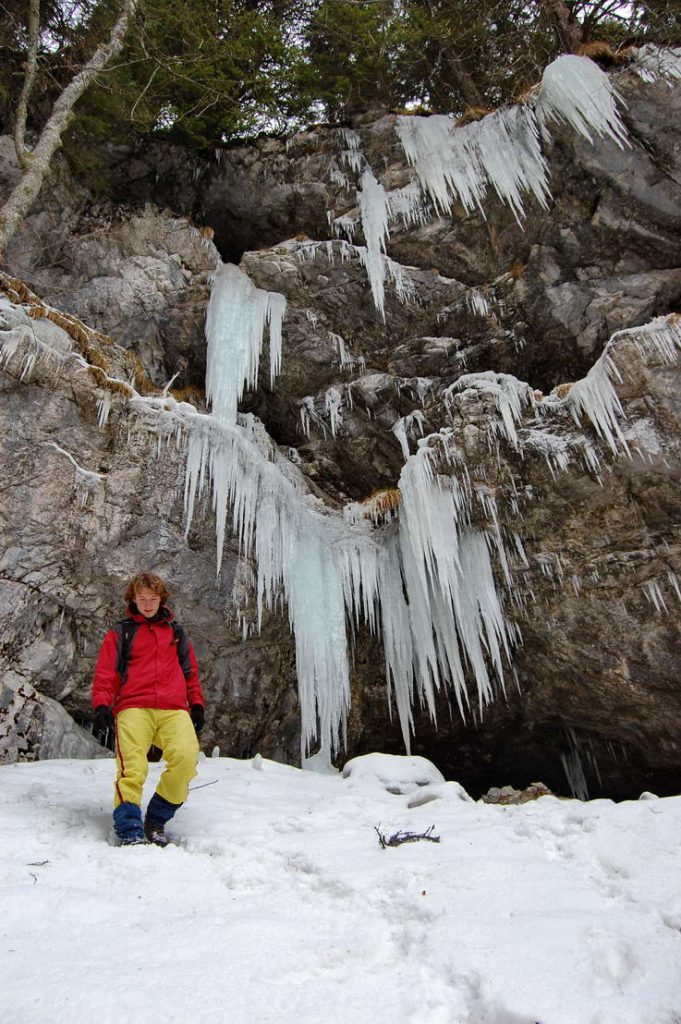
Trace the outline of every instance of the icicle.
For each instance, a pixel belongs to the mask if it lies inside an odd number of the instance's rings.
[[[383,257],[388,275],[394,284],[398,301],[405,303],[409,301],[415,296],[416,292],[414,283],[404,267],[400,264],[386,256]]]
[[[499,561],[503,571],[507,589],[512,592],[514,586],[509,563],[499,523],[496,499],[493,492],[488,487],[480,485],[475,488],[476,497],[484,509],[488,518],[492,520],[493,528],[492,540],[496,548]]]
[[[341,409],[342,403],[342,394],[336,387],[332,386],[325,392],[325,409],[329,419],[332,436],[336,436],[338,430],[342,424],[342,413]]]
[[[428,219],[428,211],[421,190],[416,182],[410,182],[406,187],[390,191],[387,195],[388,206],[391,219],[400,218],[405,228],[420,226],[426,223]]]
[[[420,410],[416,410],[407,416],[397,419],[391,429],[399,441],[405,461],[410,457],[410,451],[409,447],[408,436],[415,437],[415,424],[419,431],[420,435],[423,435],[424,412]]]
[[[466,293],[466,301],[470,310],[475,314],[481,317],[485,317],[489,315],[490,311],[489,301],[484,294],[475,289],[472,289]]]
[[[388,220],[390,215],[387,197],[382,185],[377,181],[370,169],[366,168],[361,177],[358,196],[362,227],[366,242],[366,255],[364,260],[376,308],[384,319],[384,284],[386,267],[383,255],[386,251],[386,242],[389,236]]]
[[[626,440],[619,425],[619,419],[623,414],[622,406],[609,377],[618,373],[610,356],[605,351],[584,378],[574,383],[563,401],[571,410],[575,423],[580,424],[581,413],[586,415],[600,436],[607,442],[613,453],[617,454],[618,441],[629,455],[629,449]]]
[[[332,184],[341,189],[345,190],[349,190],[349,180],[347,176],[338,166],[334,160],[329,168],[329,179]]]
[[[301,710],[301,754],[307,754],[313,741],[319,736],[321,748],[332,755],[339,748],[349,701],[349,667],[347,657],[346,613],[342,581],[335,560],[329,558],[323,528],[311,529],[309,523],[289,523],[283,555],[283,577],[286,582],[289,616],[295,639]]]
[[[645,44],[637,52],[634,68],[643,81],[652,82],[660,78],[670,80],[668,84],[672,85],[674,80],[681,79],[681,47],[662,48],[652,44]]]
[[[364,157],[360,150],[348,149],[341,152],[341,158],[354,173],[359,173],[360,170],[364,161]]]
[[[614,343],[620,338],[631,337],[639,353],[645,362],[650,363],[654,357],[669,365],[673,365],[678,362],[681,349],[681,323],[672,316],[656,318],[647,324],[640,327],[625,329],[617,332],[612,338],[610,344]]]
[[[322,430],[324,436],[326,436],[326,425],[316,411],[314,396],[304,396],[301,402],[300,411],[301,423],[304,434],[309,438],[310,436],[310,423],[313,422]]]
[[[469,494],[456,478],[436,476],[432,466],[433,450],[423,447],[407,461],[401,475],[399,485],[403,498],[400,527],[405,577],[410,598],[409,607],[417,614],[430,604],[430,615],[425,618],[432,623],[438,653],[429,671],[437,681],[437,665],[443,666],[459,700],[466,691],[456,637],[472,669],[477,683],[480,709],[490,700],[492,691],[483,650],[483,643],[499,679],[503,679],[501,649],[508,653],[509,643],[503,616],[494,584],[485,536],[467,530]],[[419,631],[415,648],[422,658],[429,649],[428,637]],[[449,451],[449,457],[456,460],[456,452]]]
[[[72,455],[53,441],[39,442],[45,446],[53,448],[60,454],[66,457],[74,467],[74,479],[73,484],[76,492],[80,494],[81,507],[85,507],[90,497],[98,485],[104,479],[104,475],[93,471],[89,471],[80,466]]]
[[[660,585],[657,580],[648,580],[642,585],[647,598],[653,605],[656,611],[661,614],[662,612],[666,613],[668,611]]]
[[[30,333],[24,328],[15,327],[0,334],[0,366],[7,365],[16,353],[21,345],[27,342],[30,344],[32,340]]]
[[[332,230],[335,236],[339,238],[342,232],[348,240],[353,241],[359,221],[347,215],[343,215],[335,218],[331,225]]]
[[[422,188],[430,196],[438,213],[450,213],[454,201],[459,201],[468,213],[481,208],[489,184],[510,207],[518,220],[522,215],[522,191],[530,191],[544,207],[549,195],[547,181],[547,165],[541,152],[537,122],[530,108],[518,106],[495,112],[478,122],[457,128],[451,119],[443,115],[436,115],[426,118],[401,116],[397,118],[396,129],[408,161],[413,165]]]
[[[536,106],[537,119],[544,129],[548,120],[569,123],[581,135],[592,142],[592,134],[609,137],[622,148],[629,144],[626,129],[620,117],[616,104],[618,97],[607,74],[593,61],[586,57],[571,55],[561,55],[545,69]]]
[[[515,425],[521,421],[525,405],[533,404],[533,392],[530,386],[509,375],[487,371],[482,373],[462,375],[456,382],[443,390],[442,396],[447,408],[451,406],[455,392],[473,389],[492,396],[501,417],[501,423],[492,423],[493,431],[503,433],[514,447],[518,447],[518,437]]]
[[[0,331],[0,366],[7,366],[15,355],[22,352],[22,361],[19,370],[19,375],[22,382],[30,379],[36,366],[40,362],[48,372],[56,372],[64,357],[61,352],[40,340],[35,334],[22,326]]]
[[[339,365],[342,370],[353,370],[358,364],[358,359],[351,353],[347,350],[346,343],[343,337],[333,332],[329,331],[329,339],[337,345],[339,356]],[[352,407],[352,403],[349,389],[348,394],[350,407]]]
[[[359,173],[364,161],[364,157],[361,150],[361,140],[359,135],[355,130],[348,128],[340,128],[340,133],[342,141],[347,148],[341,153],[341,158],[350,168],[354,173]]]
[[[112,393],[106,389],[97,400],[98,422],[100,429],[104,427],[108,421],[112,404]]]
[[[406,461],[410,456],[410,452],[405,425],[405,419],[402,417],[397,419],[391,428],[391,430],[397,438],[400,444],[404,460]]]
[[[222,264],[216,273],[211,293],[206,322],[207,354],[206,391],[216,417],[222,423],[235,423],[237,406],[246,385],[253,387],[257,384],[259,361],[265,325],[269,323],[270,345],[270,380],[272,384],[280,369],[281,355],[281,331],[286,302],[282,295],[257,289],[240,269],[230,264]]]
[[[671,586],[672,586],[677,599],[681,602],[681,588],[678,577],[673,571],[669,570],[667,573],[667,577]]]

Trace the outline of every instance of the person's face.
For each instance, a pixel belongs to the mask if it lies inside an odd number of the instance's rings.
[[[158,611],[161,603],[161,597],[149,588],[142,588],[135,591],[135,602],[140,613],[146,618],[153,618]]]

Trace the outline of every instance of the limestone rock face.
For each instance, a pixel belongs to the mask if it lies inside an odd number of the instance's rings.
[[[504,542],[494,573],[505,615],[519,635],[503,685],[483,715],[473,706],[463,721],[441,692],[436,726],[417,708],[413,747],[475,795],[507,783],[522,790],[539,777],[556,793],[636,795],[643,789],[677,792],[681,757],[679,488],[681,428],[677,357],[681,298],[681,83],[644,82],[629,69],[615,76],[630,145],[556,125],[542,143],[550,174],[547,206],[526,195],[519,218],[489,189],[481,208],[403,217],[398,211],[415,178],[398,138],[396,116],[357,120],[352,129],[320,128],[225,150],[213,161],[160,145],[109,152],[115,203],[98,207],[82,190],[70,189],[67,224],[53,225],[47,195],[13,245],[11,268],[54,306],[80,317],[135,353],[158,388],[179,370],[178,386],[201,385],[205,364],[202,317],[217,253],[239,265],[257,287],[286,296],[282,371],[273,388],[265,378],[243,401],[331,510],[397,485],[405,461],[424,436],[443,479],[457,466],[470,489],[470,523]],[[146,434],[123,393],[114,395],[107,423],[96,427],[103,380],[81,366],[57,324],[27,316],[16,303],[2,305],[4,336],[31,329],[60,359],[39,350],[27,370],[25,345],[2,361],[3,475],[16,481],[0,507],[7,546],[0,563],[4,608],[17,587],[28,589],[21,612],[2,619],[13,696],[29,685],[85,720],[91,663],[126,578],[144,562],[177,586],[179,612],[197,645],[211,707],[205,743],[237,756],[256,752],[295,760],[298,752],[294,654],[284,615],[267,616],[260,634],[240,640],[241,612],[253,613],[252,574],[232,543],[216,581],[212,519],[206,506],[185,540],[181,499],[183,455]],[[388,714],[379,640],[360,632],[354,650],[347,754],[402,750],[398,727]],[[368,166],[395,203],[387,246],[384,317],[377,308],[367,278],[358,186]],[[575,383],[596,366],[614,388],[621,408],[604,432],[592,392]],[[658,317],[666,348],[632,331]],[[125,356],[112,348],[104,355],[125,376]],[[0,149],[0,179],[11,180],[11,159]],[[512,392],[520,402],[517,416],[502,404]],[[509,387],[500,373],[528,383]],[[95,476],[79,475],[68,456]]]
[[[35,211],[29,216],[8,248],[7,264],[13,274],[24,281],[46,301],[68,313],[74,314],[138,355],[151,382],[161,387],[175,376],[177,388],[203,389],[205,370],[204,320],[210,280],[219,258],[209,233],[205,235],[185,219],[151,207],[125,211],[109,203],[95,204],[86,190],[74,182],[63,162],[58,159],[48,184],[42,190]],[[0,136],[0,189],[11,187],[19,173],[10,139]]]
[[[0,303],[1,394],[0,429],[4,486],[0,514],[3,548],[0,563],[0,655],[2,670],[0,741],[3,757],[90,756],[99,746],[72,722],[58,720],[54,707],[62,706],[82,724],[90,721],[89,694],[95,658],[106,630],[124,614],[122,594],[127,579],[142,566],[152,566],[168,580],[175,595],[174,608],[196,647],[210,712],[203,740],[208,751],[216,743],[240,756],[251,756],[259,749],[284,761],[299,756],[298,719],[290,636],[281,622],[270,621],[252,644],[242,645],[236,616],[228,616],[243,571],[235,548],[227,552],[217,580],[213,528],[208,516],[198,517],[188,538],[184,537],[181,494],[182,464],[175,446],[158,450],[157,439],[136,427],[125,394],[101,386],[101,374],[88,371],[69,334],[45,318],[30,319],[25,308],[1,299]],[[99,403],[106,396],[112,403],[105,427],[98,427]],[[117,353],[107,347],[97,351],[114,364]],[[125,352],[117,354],[123,367]]]

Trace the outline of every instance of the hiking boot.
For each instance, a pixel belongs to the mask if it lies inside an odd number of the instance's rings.
[[[144,832],[147,842],[160,847],[166,847],[170,841],[165,834],[165,824],[162,822],[147,816],[144,822]]]
[[[140,835],[127,835],[123,836],[120,836],[120,845],[123,846],[142,845],[146,845],[146,839]]]

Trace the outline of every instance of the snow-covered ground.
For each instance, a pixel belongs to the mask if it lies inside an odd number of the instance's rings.
[[[581,802],[546,797],[519,807],[473,803],[455,783],[415,784],[414,761],[369,754],[347,776],[314,774],[262,760],[202,759],[189,801],[170,827],[177,844],[169,848],[112,846],[109,841],[113,762],[65,760],[3,766],[0,771],[0,1018],[4,1024],[170,1024],[671,1024],[681,1022],[681,798]],[[376,832],[423,831],[432,825],[442,840],[381,849]],[[146,794],[150,795],[161,766],[152,764]]]

